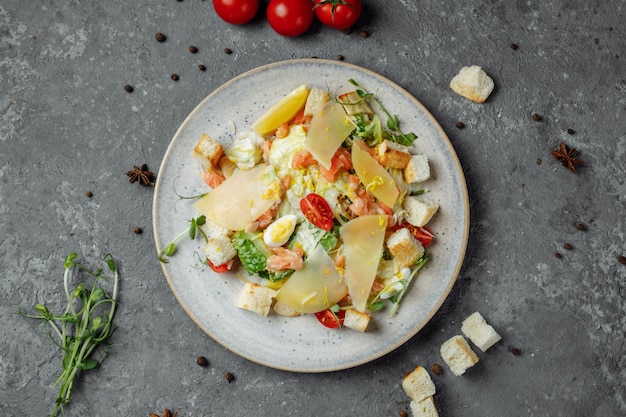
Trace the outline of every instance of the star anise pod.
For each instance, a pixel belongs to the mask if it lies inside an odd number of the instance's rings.
[[[172,414],[170,410],[166,408],[165,407],[162,417],[177,417],[178,413],[178,411],[177,411]],[[159,414],[152,413],[150,413],[150,417],[161,417],[157,415]]]
[[[133,170],[126,172],[126,174],[129,178],[129,183],[139,182],[140,185],[147,186],[154,185],[155,177],[153,172],[149,171],[147,166],[148,165],[144,164],[140,166],[142,167],[133,166]]]
[[[576,166],[581,165],[585,162],[575,157],[579,154],[575,148],[568,149],[566,145],[562,142],[561,142],[558,149],[551,151],[551,155],[557,160],[565,167],[569,169],[572,172],[576,173]]]

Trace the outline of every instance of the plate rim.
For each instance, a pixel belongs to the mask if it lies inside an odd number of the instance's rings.
[[[183,301],[172,280],[165,263],[159,261],[160,265],[169,287],[178,303],[197,326],[214,341],[231,352],[249,361],[269,368],[297,373],[322,373],[339,371],[357,367],[374,361],[394,351],[414,337],[429,323],[447,299],[459,276],[463,265],[468,245],[470,226],[470,214],[469,195],[464,172],[454,146],[440,124],[426,107],[403,87],[385,76],[366,68],[354,64],[326,59],[310,58],[301,58],[278,61],[266,64],[245,71],[223,83],[213,90],[193,108],[177,128],[164,153],[157,174],[152,204],[152,219],[153,235],[157,256],[161,251],[160,240],[160,233],[157,224],[157,202],[162,184],[159,174],[165,166],[172,152],[179,137],[196,114],[200,112],[205,103],[225,89],[242,79],[272,68],[297,64],[322,64],[346,68],[366,74],[392,86],[405,95],[407,99],[420,109],[435,129],[439,137],[444,143],[453,162],[461,190],[464,216],[463,220],[462,241],[452,275],[446,287],[433,307],[420,323],[391,345],[374,355],[337,366],[321,368],[294,367],[276,365],[247,354],[225,343],[216,335],[202,324],[198,317]]]

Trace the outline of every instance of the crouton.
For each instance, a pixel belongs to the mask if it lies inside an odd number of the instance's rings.
[[[283,303],[277,300],[274,304],[272,308],[274,312],[280,315],[290,317],[296,317],[301,315],[301,313],[295,310]]]
[[[228,262],[238,254],[232,243],[231,239],[225,235],[216,234],[216,235],[210,237],[203,249],[203,251],[207,258],[213,265],[218,266],[222,265]]]
[[[462,323],[461,330],[467,338],[482,351],[485,352],[496,343],[501,340],[501,336],[497,333],[493,327],[486,322],[482,315],[478,312],[475,312],[467,317]]]
[[[370,314],[357,311],[358,310],[345,310],[345,316],[343,322],[343,326],[358,331],[365,332],[370,320],[371,316]]]
[[[348,115],[354,115],[362,113],[373,115],[374,113],[370,106],[367,103],[356,91],[352,91],[339,95],[337,98],[340,103],[342,103],[345,110]]]
[[[410,160],[404,168],[403,175],[404,173],[404,178],[407,183],[420,183],[425,181],[430,178],[430,171],[429,162],[427,156],[422,154],[418,154],[416,155],[411,155]]]
[[[402,383],[402,387],[410,399],[418,403],[423,400],[434,395],[436,391],[435,386],[427,370],[421,366],[417,366],[414,370],[404,376]]]
[[[219,142],[213,139],[208,134],[202,134],[201,137],[193,149],[193,157],[197,159],[202,165],[205,170],[209,171],[213,170],[224,153],[224,148]]]
[[[325,104],[329,101],[330,97],[328,91],[316,87],[312,87],[307,98],[303,114],[305,116],[312,116],[316,114],[320,113]]]
[[[414,238],[407,228],[401,228],[392,234],[387,240],[387,246],[392,255],[403,268],[411,265],[424,254],[424,248],[420,242]]]
[[[435,406],[433,396],[430,396],[418,402],[412,400],[409,405],[413,417],[438,417],[439,415],[438,411]]]
[[[268,287],[265,287],[255,283],[246,283],[240,292],[236,303],[236,307],[248,310],[263,316],[267,316],[268,315],[273,302],[277,294],[277,291]]]
[[[439,210],[439,205],[433,201],[422,196],[407,196],[403,202],[403,207],[407,214],[406,220],[411,224],[418,227],[421,227],[428,223],[434,215]]]
[[[388,140],[385,140],[377,146],[376,149],[380,163],[386,167],[403,169],[407,166],[411,159],[411,155],[409,152],[407,147]]]
[[[471,348],[465,338],[461,335],[457,335],[444,342],[440,348],[440,354],[445,363],[446,363],[454,375],[459,376],[464,375],[465,371],[479,362],[479,358]]]
[[[456,93],[468,99],[477,103],[482,103],[486,101],[494,89],[494,82],[492,78],[488,76],[480,66],[474,65],[469,67],[463,67],[455,77],[451,81],[449,87]]]

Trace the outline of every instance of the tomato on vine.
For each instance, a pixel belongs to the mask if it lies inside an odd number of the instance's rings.
[[[213,5],[216,12],[220,18],[229,23],[237,25],[241,25],[247,23],[255,17],[259,7],[259,0],[213,0]]]
[[[348,29],[354,25],[360,16],[362,5],[362,0],[314,0],[314,5],[313,9],[317,17],[323,24],[335,29],[342,30]]]
[[[290,37],[295,37],[304,33],[310,26],[315,16],[312,5],[310,0],[270,0],[267,9],[267,18],[270,25],[279,35]]]

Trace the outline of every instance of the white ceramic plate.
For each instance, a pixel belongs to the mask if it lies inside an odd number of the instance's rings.
[[[161,251],[173,238],[188,227],[190,219],[196,215],[192,200],[179,200],[178,195],[191,196],[208,191],[200,177],[199,163],[192,159],[192,150],[202,133],[206,133],[228,146],[236,135],[234,129],[246,129],[272,105],[301,84],[329,89],[334,92],[350,91],[353,87],[347,82],[351,78],[376,95],[390,112],[399,116],[403,131],[417,133],[416,148],[430,158],[432,177],[425,186],[429,189],[428,196],[440,203],[440,211],[429,224],[436,236],[435,242],[430,248],[431,258],[404,298],[396,315],[390,318],[385,311],[374,313],[367,332],[363,333],[347,329],[331,330],[320,325],[312,314],[291,319],[273,314],[263,317],[235,307],[235,300],[244,283],[235,275],[246,276],[244,269],[231,273],[215,274],[209,268],[197,269],[197,256],[202,246],[202,241],[181,240],[176,254],[162,267],[169,285],[185,312],[212,338],[230,350],[249,360],[269,367],[296,372],[322,372],[340,370],[363,364],[387,354],[407,341],[426,324],[439,308],[452,288],[461,267],[466,248],[469,226],[469,209],[467,191],[463,173],[453,147],[437,122],[419,102],[398,85],[371,71],[345,63],[315,59],[305,59],[280,62],[260,67],[236,77],[214,91],[196,107],[179,128],[167,150],[158,174],[153,207],[153,221],[157,251]]]

